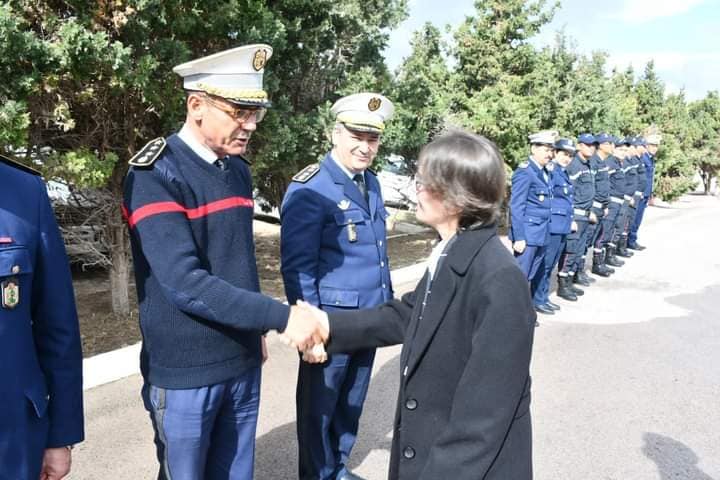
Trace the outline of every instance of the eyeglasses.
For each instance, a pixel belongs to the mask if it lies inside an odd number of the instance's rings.
[[[229,106],[225,103],[218,100],[209,95],[205,95],[205,99],[214,106],[231,117],[232,119],[241,123],[246,123],[253,117],[253,123],[260,123],[266,115],[267,109],[262,107],[249,107],[251,108],[243,107],[238,107],[234,108]]]

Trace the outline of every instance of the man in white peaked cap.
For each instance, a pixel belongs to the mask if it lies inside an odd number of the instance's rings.
[[[183,79],[187,111],[185,123],[179,133],[152,141],[130,160],[131,168],[126,179],[123,210],[131,235],[143,343],[140,362],[144,381],[142,396],[154,427],[160,479],[251,479],[253,475],[255,436],[259,400],[261,364],[266,356],[263,332],[272,329],[283,332],[298,348],[305,349],[327,337],[315,319],[260,293],[252,232],[253,204],[251,173],[244,156],[250,139],[270,103],[262,85],[264,67],[273,50],[265,44],[236,48],[180,65],[174,69]]]
[[[321,163],[309,165],[294,177],[283,201],[281,212],[281,242],[282,274],[289,303],[303,300],[326,311],[375,307],[393,298],[387,254],[386,233],[386,211],[377,177],[369,168],[377,154],[385,123],[394,113],[393,103],[383,96],[373,93],[360,93],[341,98],[330,108],[337,121],[331,134],[333,147]],[[369,384],[375,349],[346,354],[332,354],[324,364],[300,363],[297,391],[297,429],[299,449],[299,479],[304,480],[349,480],[359,478],[347,469],[347,463],[357,435],[359,420]]]

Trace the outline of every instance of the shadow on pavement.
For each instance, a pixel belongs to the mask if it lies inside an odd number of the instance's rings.
[[[657,465],[661,480],[715,480],[697,467],[699,459],[692,449],[680,442],[669,437],[654,433],[644,433],[644,437],[643,453]]]
[[[384,364],[372,378],[363,410],[358,438],[352,452],[349,466],[351,470],[360,465],[373,450],[383,449],[389,452],[392,438],[388,435],[392,430],[395,407],[397,398],[400,367],[399,368],[399,354]],[[292,422],[280,426],[257,438],[256,443],[255,480],[289,480],[297,478],[297,454],[296,423]],[[380,477],[385,478],[386,472]]]

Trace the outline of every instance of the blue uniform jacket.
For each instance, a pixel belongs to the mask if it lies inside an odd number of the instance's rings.
[[[636,162],[637,166],[637,188],[638,196],[642,197],[647,188],[647,176],[646,167],[642,157],[635,157]]]
[[[610,196],[622,199],[625,194],[625,186],[626,182],[625,175],[625,162],[614,156],[611,156],[606,160],[609,168],[610,188]]]
[[[632,157],[628,156],[625,160],[625,169],[624,167],[625,175],[625,194],[631,197],[635,195],[638,190],[637,167],[638,167],[637,163],[638,161],[636,157]]]
[[[603,207],[607,206],[609,199],[610,182],[609,181],[609,169],[606,160],[604,160],[596,153],[591,157],[590,162],[591,169],[595,179],[595,201],[601,203]]]
[[[364,176],[369,196],[369,205],[349,177],[328,154],[322,162],[317,173],[305,183],[292,182],[285,195],[281,209],[281,269],[288,301],[292,304],[301,299],[327,310],[374,307],[393,298],[388,261],[386,239],[386,219],[389,215],[383,204],[379,183],[375,175],[367,170]]]
[[[25,440],[40,443],[46,448],[66,446],[83,440],[82,357],[78,322],[70,273],[63,243],[42,179],[0,161],[0,291],[5,297],[0,309],[0,402],[0,478],[26,478],[20,465],[28,454]],[[47,418],[49,426],[46,438],[26,439],[19,436],[28,414]]]
[[[537,166],[531,159],[520,164],[512,176],[510,207],[511,225],[509,235],[511,242],[525,240],[527,245],[542,246],[548,244],[552,193],[549,183],[545,181],[543,174],[544,170]]]
[[[589,159],[587,162],[583,161],[579,155],[576,155],[566,169],[568,176],[573,185],[574,190],[573,195],[573,205],[576,209],[588,211],[591,209],[593,201],[595,197],[595,186],[594,177],[590,167]],[[588,218],[587,213],[583,215],[575,213],[575,220],[583,220],[587,221]]]
[[[551,205],[550,234],[569,234],[571,231],[571,226],[573,219],[573,186],[565,169],[556,164],[551,173],[552,196]]]
[[[648,153],[644,153],[641,159],[645,165],[646,181],[646,186],[644,192],[644,197],[649,198],[652,194],[653,190],[654,174],[655,168],[654,157]]]

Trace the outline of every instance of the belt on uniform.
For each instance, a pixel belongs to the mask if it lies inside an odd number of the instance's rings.
[[[624,195],[624,199],[628,201],[632,200],[632,196],[628,195]]]
[[[602,203],[597,201],[593,201],[592,206],[592,207],[597,208],[603,208],[603,204]]]
[[[637,196],[642,196],[643,194],[643,192],[641,191],[636,191],[634,195]]]
[[[588,212],[587,211],[582,209],[575,208],[574,207],[573,212],[575,215],[584,216],[588,216]]]
[[[609,200],[615,203],[622,204],[624,203],[624,199],[623,198],[615,197],[611,196]]]

